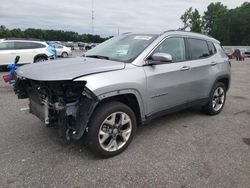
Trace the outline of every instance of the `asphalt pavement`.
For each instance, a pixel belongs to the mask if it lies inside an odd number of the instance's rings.
[[[31,114],[21,112],[20,108],[27,107],[28,100],[18,100],[10,87],[1,84],[0,91],[0,187],[102,187],[161,187],[194,188],[212,187],[249,188],[250,184],[250,60],[243,62],[232,62],[232,82],[224,110],[218,116],[208,116],[196,109],[190,109],[163,117],[153,121],[149,125],[139,127],[135,138],[126,151],[115,157],[107,159],[99,159],[85,149],[81,141],[63,145],[58,136],[56,130],[46,128],[41,121]]]

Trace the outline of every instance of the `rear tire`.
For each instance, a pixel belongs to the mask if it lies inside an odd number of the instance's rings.
[[[204,110],[206,114],[211,115],[215,115],[219,114],[222,110],[225,104],[226,98],[226,88],[224,84],[220,82],[219,82],[215,84],[211,91],[208,103],[204,106],[203,105],[203,110]]]
[[[88,131],[85,136],[85,143],[88,149],[98,156],[105,158],[112,157],[121,153],[127,148],[135,134],[136,130],[136,118],[134,112],[126,105],[122,103],[118,102],[111,102],[102,104],[93,114],[88,127]]]
[[[46,61],[48,59],[42,56],[41,57],[37,57],[34,61],[34,63]]]

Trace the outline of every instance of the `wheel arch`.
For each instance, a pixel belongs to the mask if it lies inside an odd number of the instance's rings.
[[[68,56],[68,52],[64,51],[62,51],[61,55],[61,57],[63,53],[66,53]]]
[[[96,107],[96,108],[104,103],[113,101],[117,101],[122,103],[128,106],[134,111],[138,125],[144,122],[145,120],[145,114],[142,100],[138,91],[133,89],[128,89],[130,90],[123,90],[115,91],[108,93],[103,94],[98,96],[99,102]]]
[[[214,83],[215,84],[219,82],[223,83],[225,85],[227,92],[229,90],[230,86],[230,76],[228,75],[224,75],[217,77]]]
[[[33,61],[34,63],[38,58],[43,57],[47,59],[48,59],[48,56],[45,54],[36,54],[38,55],[34,56]]]

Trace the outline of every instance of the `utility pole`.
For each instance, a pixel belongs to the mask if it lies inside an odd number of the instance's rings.
[[[119,26],[117,31],[118,33],[118,37],[120,35],[120,31]]]
[[[94,35],[94,0],[92,0],[92,9],[91,13],[92,13],[91,17],[92,21],[92,35]]]

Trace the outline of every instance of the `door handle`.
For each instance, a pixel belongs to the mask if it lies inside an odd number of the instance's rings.
[[[18,53],[13,52],[10,54],[14,54],[14,55]]]
[[[211,62],[211,66],[213,66],[217,65],[217,62]]]
[[[184,71],[186,71],[190,69],[190,67],[188,66],[184,66],[179,70]]]

